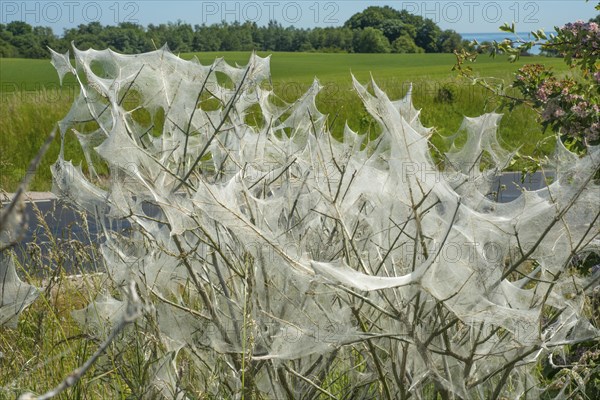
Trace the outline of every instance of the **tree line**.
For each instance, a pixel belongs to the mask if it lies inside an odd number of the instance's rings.
[[[266,51],[308,52],[401,53],[441,53],[467,47],[469,43],[453,30],[442,30],[433,20],[411,14],[405,10],[397,10],[387,6],[381,7],[371,6],[349,18],[342,27],[308,28],[285,27],[275,21],[271,21],[265,26],[259,26],[254,22],[241,22],[193,25],[179,21],[175,23],[141,25],[128,22],[124,22],[114,26],[93,22],[64,30],[62,37],[57,36],[50,27],[32,26],[20,20],[0,25],[0,57],[48,58],[48,47],[58,51],[67,51],[73,41],[78,49],[94,48],[99,49],[109,48],[122,53],[137,53],[151,51],[166,43],[174,52],[241,51],[259,50]]]

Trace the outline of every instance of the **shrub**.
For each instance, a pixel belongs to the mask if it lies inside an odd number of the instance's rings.
[[[347,128],[341,143],[330,136],[326,117],[315,106],[318,81],[294,104],[274,105],[271,92],[260,85],[269,77],[269,60],[252,55],[246,67],[235,68],[218,59],[210,66],[184,61],[164,49],[129,57],[106,51],[77,51],[75,68],[66,55],[53,54],[53,62],[60,74],[73,73],[81,78],[82,94],[60,125],[62,135],[75,128],[88,160],[101,159],[111,173],[108,182],[82,172],[61,156],[53,167],[55,192],[87,212],[127,219],[136,230],[130,237],[109,232],[101,250],[109,277],[125,290],[133,279],[143,302],[153,305],[138,324],[140,336],[156,340],[135,390],[172,397],[188,394],[282,398],[355,397],[361,398],[456,397],[492,398],[542,395],[543,389],[536,377],[536,362],[567,346],[598,337],[584,305],[600,275],[579,276],[570,267],[572,258],[597,246],[599,185],[592,180],[600,165],[600,153],[595,149],[581,159],[565,150],[556,159],[556,180],[546,189],[527,193],[514,203],[501,205],[485,197],[492,189],[492,177],[510,162],[512,154],[501,147],[496,138],[498,113],[465,119],[466,143],[446,153],[446,166],[440,170],[431,158],[428,140],[432,130],[421,125],[409,97],[393,102],[373,83],[371,90],[355,81],[353,85],[382,133],[369,139]],[[119,324],[128,291],[89,304],[85,315],[103,325]],[[124,339],[106,353],[117,365],[126,346],[145,341]],[[125,109],[123,100],[131,89],[139,96],[139,105]],[[100,79],[91,70],[95,62],[114,74]],[[232,86],[221,86],[216,74],[229,76]],[[159,133],[149,135],[160,120]],[[490,168],[481,168],[483,154]],[[80,125],[91,118],[96,124]],[[100,144],[88,146],[92,137]]]

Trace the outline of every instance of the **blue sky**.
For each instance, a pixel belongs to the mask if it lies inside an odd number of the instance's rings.
[[[193,24],[210,24],[224,20],[228,22],[251,20],[262,26],[273,18],[286,26],[293,25],[297,27],[339,26],[352,15],[370,5],[387,5],[432,19],[444,29],[453,29],[461,33],[478,32],[497,32],[499,26],[506,22],[516,22],[518,31],[528,31],[543,28],[548,31],[567,22],[579,19],[587,20],[599,13],[594,8],[598,1],[570,0],[533,0],[529,1],[503,0],[409,1],[329,1],[303,0],[289,1],[269,0],[247,1],[163,0],[123,1],[113,0],[75,1],[69,0],[19,1],[1,0],[0,5],[0,24],[16,20],[24,21],[32,25],[51,26],[56,34],[62,34],[63,29],[98,20],[104,25],[113,25],[120,22],[135,22],[143,25],[181,21]]]

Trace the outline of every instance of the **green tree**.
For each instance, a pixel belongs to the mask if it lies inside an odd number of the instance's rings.
[[[192,46],[194,51],[200,51],[204,52],[211,51],[218,51],[221,46],[221,39],[219,33],[219,28],[215,26],[208,26],[204,25],[196,25],[194,28],[194,37]]]
[[[451,52],[457,48],[461,48],[461,37],[456,32],[452,31],[443,32],[439,26],[431,19],[426,19],[420,16],[414,15],[405,10],[398,11],[388,6],[381,7],[375,6],[371,6],[361,12],[357,13],[352,16],[345,22],[344,26],[351,29],[356,30],[371,28],[381,31],[390,44],[402,36],[405,36],[412,39],[418,47],[423,49],[427,52]],[[410,47],[410,41],[403,39],[398,44],[398,48],[403,48]]]
[[[401,15],[400,12],[388,6],[379,7],[377,6],[370,6],[363,11],[355,14],[352,16],[345,22],[344,27],[346,27],[354,30],[359,29],[364,29],[368,27],[375,28],[380,28],[384,21],[401,19]]]
[[[354,35],[353,48],[356,53],[388,53],[392,50],[388,40],[381,31],[370,27],[368,27],[361,30],[356,30]]]
[[[63,36],[63,41],[66,45],[66,49],[70,47],[70,43],[74,43],[76,47],[82,50],[86,50],[90,48],[102,49],[107,47],[107,43],[101,38],[101,34],[104,28],[99,22],[92,22],[88,24],[81,24],[76,28],[66,29]]]
[[[263,50],[286,51],[294,51],[294,38],[296,31],[294,27],[285,28],[279,23],[273,20],[268,23],[267,27],[263,29],[262,37],[263,41],[260,46]]]
[[[247,21],[239,27],[241,39],[241,46],[240,50],[247,50],[245,51],[251,50],[260,49],[259,41],[255,40],[258,36],[257,35],[258,28],[255,22]]]
[[[31,26],[25,22],[21,21],[12,21],[6,25],[6,30],[11,33],[14,37],[28,34],[32,33],[33,30]]]
[[[6,29],[6,25],[0,23],[0,57],[18,57],[19,53],[17,48],[12,44],[13,35],[12,32]]]
[[[424,19],[422,24],[417,28],[417,33],[415,38],[415,42],[418,46],[422,48],[429,53],[441,52],[438,43],[441,33],[441,29],[430,19]]]
[[[302,52],[315,51],[310,42],[309,37],[310,30],[306,29],[297,29],[292,39],[292,45],[293,51],[304,51]],[[351,38],[350,41],[351,44]]]
[[[395,40],[392,44],[391,49],[392,47],[392,52],[397,53],[424,53],[424,49],[417,46],[414,41],[410,36],[406,35],[402,35]]]
[[[100,36],[107,45],[116,51],[129,54],[145,52],[154,49],[143,27],[137,24],[131,23],[122,23],[115,27],[111,26],[106,27],[102,32]]]
[[[194,31],[191,25],[178,21],[175,23],[167,23],[166,30],[167,35],[164,39],[171,50],[178,52],[187,52],[192,51],[194,39]]]
[[[311,45],[314,49],[321,49],[325,47],[325,43],[327,34],[325,28],[317,27],[310,30],[308,34],[308,38]]]
[[[149,39],[158,48],[163,46],[163,45],[168,43],[169,33],[169,27],[165,24],[158,24],[160,25],[149,24],[146,31]]]
[[[5,57],[45,58],[49,56],[48,47],[56,47],[57,39],[53,33],[51,28],[45,27],[32,27],[27,23],[19,21],[13,21],[0,29],[0,54]]]
[[[383,21],[379,27],[379,28],[389,41],[392,42],[401,36],[406,36],[412,39],[416,37],[417,27],[399,19],[389,19]]]
[[[445,30],[440,33],[438,40],[438,48],[440,52],[447,53],[451,53],[455,50],[459,50],[463,47],[463,43],[462,38],[456,31],[452,30]]]
[[[351,29],[347,28],[336,28],[330,27],[324,29],[324,38],[321,49],[331,51],[352,51],[353,45],[353,33]]]
[[[7,40],[3,38],[3,37],[0,33],[0,57],[12,58],[17,57],[19,56],[18,49]]]
[[[405,10],[398,11],[389,6],[370,6],[363,11],[355,14],[341,27],[299,29],[292,26],[286,27],[274,20],[260,27],[254,22],[223,22],[209,26],[205,24],[192,26],[180,20],[174,23],[150,24],[146,27],[132,23],[121,23],[116,26],[104,26],[97,22],[81,24],[75,28],[65,29],[61,38],[57,37],[49,27],[33,27],[23,21],[14,21],[0,27],[0,57],[48,58],[48,47],[63,52],[70,48],[72,42],[80,50],[110,48],[116,51],[126,53],[136,53],[148,51],[166,44],[176,53],[196,51],[248,51],[256,49],[270,51],[376,52],[436,52],[441,51],[448,52],[462,47],[460,36],[455,31],[442,31],[433,21],[411,14]]]

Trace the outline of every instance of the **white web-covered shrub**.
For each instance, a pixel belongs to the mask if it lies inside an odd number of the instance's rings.
[[[270,398],[431,398],[437,392],[444,398],[536,398],[540,392],[534,371],[537,361],[565,345],[599,338],[584,309],[585,296],[598,284],[598,274],[573,274],[571,260],[574,255],[598,250],[599,185],[594,179],[600,164],[599,148],[591,148],[581,159],[560,146],[552,165],[557,177],[547,188],[525,192],[514,201],[503,205],[487,197],[495,175],[509,163],[512,154],[501,147],[496,138],[499,113],[464,119],[467,143],[448,152],[444,170],[437,167],[430,154],[430,129],[423,126],[409,94],[394,102],[371,81],[371,90],[354,80],[354,88],[382,131],[373,141],[346,126],[342,140],[331,137],[326,118],[314,104],[320,88],[318,80],[294,104],[284,104],[269,88],[269,59],[252,54],[246,67],[232,66],[218,58],[211,66],[181,59],[164,49],[144,54],[124,56],[111,51],[75,51],[75,68],[66,55],[53,54],[53,63],[61,77],[72,72],[80,82],[81,94],[59,126],[64,140],[72,129],[88,159],[86,175],[61,155],[53,167],[54,191],[90,213],[130,221],[133,233],[124,236],[107,228],[102,250],[107,274],[120,286],[134,278],[141,296],[154,307],[146,325],[160,345],[152,365],[154,388],[166,396],[185,397],[184,370],[192,371],[194,388],[213,396],[261,395]],[[106,294],[76,316],[100,336],[105,325],[122,313],[122,302]],[[491,169],[482,168],[482,156],[492,161]],[[108,173],[95,173],[99,159]]]

